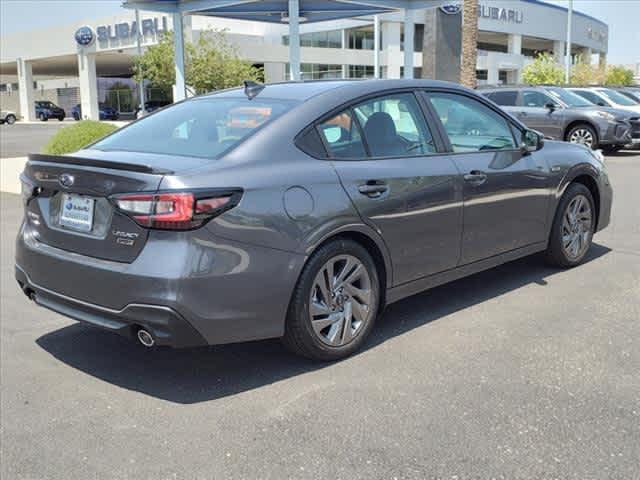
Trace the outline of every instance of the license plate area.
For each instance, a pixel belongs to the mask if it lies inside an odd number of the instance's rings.
[[[61,227],[75,231],[87,233],[92,231],[94,221],[95,199],[80,195],[64,193],[62,197],[60,205],[60,211],[59,224]]]

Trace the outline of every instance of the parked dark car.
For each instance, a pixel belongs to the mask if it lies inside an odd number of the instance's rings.
[[[151,113],[157,110],[166,106],[170,105],[172,102],[168,100],[153,100],[145,102],[145,110],[144,115]],[[141,109],[138,107],[135,112],[135,118],[139,118],[143,116]]]
[[[517,87],[484,88],[480,92],[531,128],[541,132],[548,138],[586,145],[594,150],[600,148],[607,152],[619,150],[632,142],[631,134],[630,113],[625,111],[595,105],[589,101],[565,89],[558,87],[533,87],[529,86]]]
[[[35,101],[35,113],[37,118],[42,121],[46,121],[52,118],[56,118],[60,121],[63,121],[66,115],[65,111],[60,107],[49,101]]]
[[[100,102],[99,107],[99,120],[119,120],[119,112],[114,108],[104,104]],[[72,108],[71,113],[72,117],[77,121],[81,120],[82,116],[81,105],[77,104]]]
[[[278,337],[293,351],[318,360],[339,359],[360,349],[385,306],[421,291],[541,251],[553,266],[574,267],[585,259],[595,233],[609,225],[612,191],[602,153],[577,145],[547,140],[477,93],[454,84],[426,80],[310,81],[252,86],[189,99],[134,122],[72,156],[31,155],[22,176],[25,217],[17,238],[15,274],[21,288],[35,303],[78,320],[137,339],[144,345],[196,346]]]

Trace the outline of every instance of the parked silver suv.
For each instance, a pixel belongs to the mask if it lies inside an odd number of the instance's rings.
[[[589,101],[563,88],[547,86],[543,87],[517,86],[483,89],[481,93],[502,107],[529,127],[539,131],[551,139],[568,141],[572,143],[583,144],[593,149],[599,148],[609,152],[618,150],[631,142],[629,112],[596,105]]]

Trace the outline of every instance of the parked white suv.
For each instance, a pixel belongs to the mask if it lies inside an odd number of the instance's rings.
[[[621,109],[640,114],[640,104],[629,97],[621,93],[614,90],[602,87],[580,88],[574,87],[568,89],[597,105]]]
[[[6,110],[1,110],[0,113],[0,124],[2,124],[6,123],[10,125],[14,124],[16,121],[17,117],[15,112]]]

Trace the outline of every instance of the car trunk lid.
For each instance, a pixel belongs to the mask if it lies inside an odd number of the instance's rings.
[[[24,184],[26,219],[36,240],[45,244],[75,253],[107,260],[130,263],[136,258],[144,246],[148,237],[148,231],[115,208],[110,200],[111,196],[125,193],[156,192],[164,176],[172,174],[171,165],[179,165],[181,170],[199,166],[203,163],[203,159],[180,158],[178,162],[175,157],[127,152],[104,152],[93,150],[85,150],[73,155],[30,155],[21,178]]]

